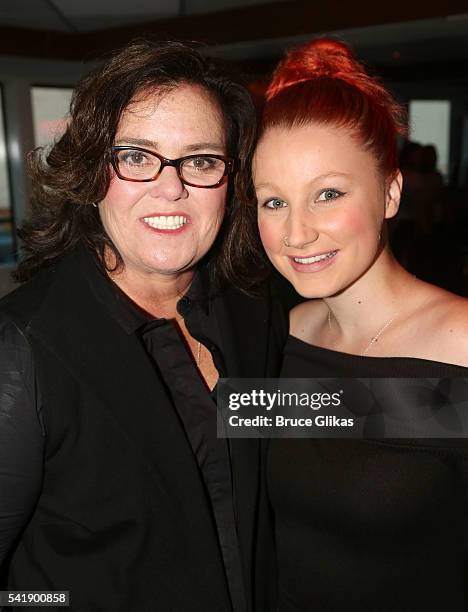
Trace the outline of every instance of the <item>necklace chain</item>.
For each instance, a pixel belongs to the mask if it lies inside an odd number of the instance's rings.
[[[360,353],[360,355],[364,355],[368,352],[375,342],[377,342],[382,335],[390,326],[401,313],[401,308],[399,308],[384,324],[370,340],[366,346]],[[331,311],[328,307],[328,325],[330,330],[332,329],[331,320]],[[409,284],[412,284],[417,277],[413,275],[412,279]]]
[[[369,350],[375,342],[377,342],[380,337],[385,331],[393,322],[397,318],[400,313],[400,308],[379,330],[371,339],[368,344],[361,353],[361,355],[365,355]]]
[[[380,337],[385,331],[393,322],[397,317],[400,313],[400,309],[393,314],[391,318],[386,321],[385,323],[377,332],[371,339],[364,349],[360,353],[360,355],[365,355],[369,350],[374,343],[377,342]],[[331,318],[331,311],[332,310],[328,309],[328,325],[330,329],[332,329]]]

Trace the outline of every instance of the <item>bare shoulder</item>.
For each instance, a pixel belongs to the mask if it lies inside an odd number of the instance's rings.
[[[308,341],[315,336],[315,332],[323,323],[327,316],[328,308],[322,299],[313,299],[302,303],[292,309],[290,313],[290,333],[294,336],[303,340]]]
[[[468,367],[468,299],[456,295],[440,289],[434,295],[428,306],[425,316],[427,321],[427,332],[426,341],[429,348],[436,353],[435,357],[440,361]]]
[[[456,343],[459,347],[461,343],[468,348],[468,299],[458,296],[449,293],[445,300],[442,301],[439,308],[440,327],[442,334],[441,341],[445,335],[447,342]]]

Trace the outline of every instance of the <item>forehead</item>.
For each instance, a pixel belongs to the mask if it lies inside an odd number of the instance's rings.
[[[255,153],[253,169],[256,176],[270,171],[278,172],[280,167],[288,167],[288,173],[293,169],[298,173],[307,173],[322,174],[334,172],[368,172],[370,168],[376,168],[376,163],[373,156],[356,138],[348,128],[310,123],[294,127],[284,127],[278,126],[267,128],[259,142]]]
[[[127,136],[144,138],[158,142],[162,139],[170,138],[174,140],[187,141],[204,139],[210,142],[214,140],[224,144],[226,139],[224,117],[214,94],[198,85],[183,84],[168,90],[156,90],[141,93],[132,100],[122,114],[116,134],[116,139]]]

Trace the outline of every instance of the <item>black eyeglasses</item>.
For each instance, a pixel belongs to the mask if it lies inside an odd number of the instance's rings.
[[[139,147],[113,146],[111,150],[111,163],[118,177],[123,180],[138,182],[147,182],[156,180],[165,166],[175,167],[180,180],[184,184],[195,187],[208,188],[216,187],[223,181],[225,176],[232,173],[235,168],[235,159],[227,157],[209,154],[198,154],[186,156],[172,160],[164,157],[154,152]]]

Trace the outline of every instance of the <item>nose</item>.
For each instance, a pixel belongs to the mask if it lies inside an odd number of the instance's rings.
[[[169,201],[176,201],[184,198],[188,196],[188,193],[186,187],[182,182],[178,175],[177,171],[175,167],[166,166],[162,170],[156,180],[149,183],[152,196],[156,198],[163,198]]]
[[[292,206],[285,228],[286,232],[282,239],[285,246],[300,249],[304,249],[307,245],[315,243],[319,236],[319,232],[314,223],[313,219],[313,215],[306,211],[301,209],[294,209]]]

